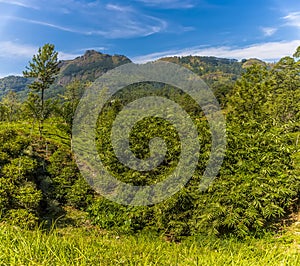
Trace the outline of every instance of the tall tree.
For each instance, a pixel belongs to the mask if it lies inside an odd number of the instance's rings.
[[[55,78],[59,71],[58,60],[58,52],[55,51],[55,46],[52,44],[45,44],[43,47],[39,48],[37,55],[33,56],[32,60],[26,68],[26,69],[23,73],[24,77],[28,77],[36,79],[29,85],[30,89],[40,94],[40,102],[38,107],[40,110],[39,125],[40,133],[42,133],[42,129],[45,116],[45,105],[44,107],[45,100],[44,98],[45,92],[54,82]]]

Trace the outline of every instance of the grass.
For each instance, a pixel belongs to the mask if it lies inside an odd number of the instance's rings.
[[[198,237],[186,239],[180,243],[168,242],[162,237],[149,233],[134,235],[117,235],[110,232],[105,232],[93,227],[78,227],[57,228],[48,232],[38,229],[29,231],[1,223],[0,230],[0,244],[1,248],[0,259],[0,265],[100,265],[178,265],[259,265],[300,265],[300,237],[295,230],[286,232],[281,235],[267,236],[262,239],[250,238],[241,242],[234,238],[225,239]]]

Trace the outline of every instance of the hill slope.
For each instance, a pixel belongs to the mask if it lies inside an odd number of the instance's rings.
[[[57,93],[61,91],[64,86],[71,82],[75,80],[88,81],[93,81],[101,75],[106,72],[114,68],[123,64],[129,63],[132,61],[125,56],[119,55],[111,55],[105,54],[92,50],[87,50],[84,55],[76,58],[72,60],[66,60],[60,61],[59,66],[61,69],[58,77],[55,83],[52,87],[47,93],[50,97],[57,95]],[[0,99],[10,90],[14,91],[18,93],[21,99],[25,98],[28,92],[27,86],[31,80],[23,77],[17,76],[11,76],[0,79]]]
[[[121,55],[111,55],[105,54],[92,50],[87,50],[84,55],[76,58],[72,60],[62,61],[59,65],[61,69],[57,84],[61,85],[65,85],[74,80],[90,81],[94,81],[96,79],[104,73],[114,68],[127,63],[131,63],[131,60],[125,56]]]
[[[200,76],[207,84],[211,86],[217,97],[221,102],[225,95],[230,91],[235,80],[238,79],[245,68],[254,63],[258,63],[265,64],[265,63],[257,59],[244,60],[240,62],[234,59],[199,56],[187,56],[183,57],[169,57],[158,59],[178,64],[188,68]],[[57,79],[55,83],[47,93],[48,97],[55,97],[57,94],[62,92],[64,87],[69,83],[75,80],[79,80],[84,82],[89,81],[93,82],[95,80],[104,73],[118,66],[132,62],[129,58],[123,55],[113,55],[105,54],[92,50],[87,50],[85,54],[72,60],[66,60],[60,61],[59,66],[61,69]],[[0,79],[0,99],[10,90],[17,92],[21,99],[25,99],[28,92],[27,86],[30,82],[30,79],[18,76],[11,76]]]
[[[9,76],[0,79],[0,99],[9,91],[11,90],[16,92],[20,92],[24,90],[25,90],[26,86],[30,83],[30,79],[24,77],[18,76]]]

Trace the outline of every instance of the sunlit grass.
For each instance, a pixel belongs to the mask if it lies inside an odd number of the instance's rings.
[[[76,228],[72,227],[57,229],[47,232],[38,229],[31,231],[23,230],[19,228],[3,224],[0,228],[0,240],[1,246],[0,265],[273,265],[300,265],[300,237],[293,232],[289,232],[279,236],[269,236],[259,240],[252,238],[242,241],[233,238],[225,239],[199,237],[187,239],[179,243],[169,242],[163,238],[149,233],[132,236],[107,233],[93,227]]]

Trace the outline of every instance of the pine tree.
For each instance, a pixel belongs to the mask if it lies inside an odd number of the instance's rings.
[[[44,98],[45,92],[54,82],[55,78],[59,71],[58,62],[58,52],[56,52],[53,44],[46,44],[42,47],[38,49],[38,54],[33,56],[32,60],[26,68],[26,71],[23,72],[24,77],[34,78],[35,80],[28,86],[31,90],[40,94],[40,100],[37,107],[40,109],[39,124],[39,130],[41,135],[42,133],[43,123],[45,119],[45,100]]]

